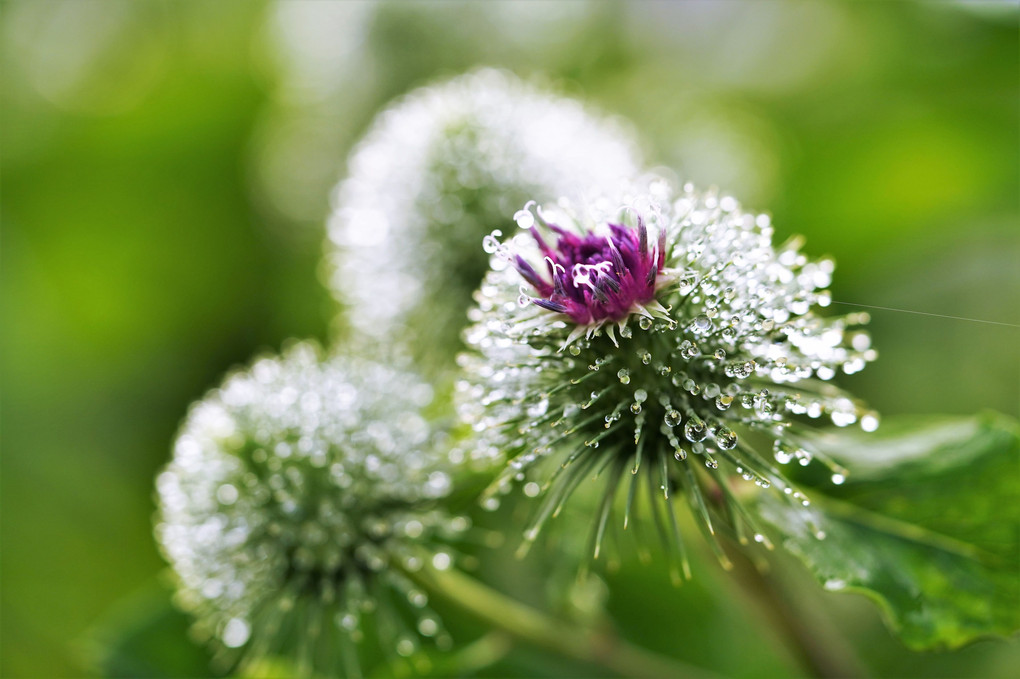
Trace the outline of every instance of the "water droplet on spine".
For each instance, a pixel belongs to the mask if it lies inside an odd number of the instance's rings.
[[[690,418],[684,426],[684,435],[690,442],[699,442],[704,440],[707,435],[707,428],[704,422],[696,418]]]
[[[712,432],[712,433],[717,445],[724,450],[730,450],[736,447],[737,443],[737,435],[731,430],[723,426],[716,426]]]

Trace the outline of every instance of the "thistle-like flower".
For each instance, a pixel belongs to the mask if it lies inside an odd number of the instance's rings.
[[[594,187],[604,190],[636,172],[641,164],[631,136],[622,124],[590,113],[579,102],[540,91],[504,71],[485,69],[413,91],[382,112],[349,159],[348,176],[337,188],[329,230],[330,287],[339,301],[349,306],[353,336],[369,343],[405,341],[423,366],[448,368],[456,352],[472,294],[485,274],[488,262],[478,254],[478,240],[503,224],[506,216],[530,198],[550,200]]]
[[[450,567],[454,551],[443,543],[467,529],[467,520],[447,513],[438,502],[451,491],[451,477],[421,409],[431,398],[431,388],[410,375],[364,361],[335,357],[323,361],[316,346],[298,343],[279,358],[258,359],[249,370],[236,373],[192,407],[175,443],[173,460],[157,479],[159,506],[157,537],[178,578],[177,602],[196,617],[196,628],[235,660],[241,648],[246,660],[257,660],[269,654],[291,656],[303,668],[328,674],[357,673],[357,654],[351,642],[359,640],[367,623],[384,646],[403,656],[413,654],[421,637],[433,637],[441,645],[450,643],[438,617],[428,608],[428,597],[406,576],[427,562],[440,569]]]
[[[877,426],[877,417],[829,381],[839,372],[854,373],[876,357],[866,333],[852,328],[867,321],[866,314],[822,318],[812,308],[828,306],[832,260],[808,261],[795,240],[774,248],[769,217],[744,213],[733,197],[696,193],[689,184],[677,193],[666,180],[654,176],[621,193],[617,202],[602,198],[582,210],[563,200],[550,210],[528,204],[514,218],[523,231],[501,243],[497,231],[483,241],[493,268],[482,283],[465,337],[470,349],[460,357],[467,376],[458,383],[459,411],[478,433],[475,455],[509,459],[509,465],[490,490],[492,503],[517,480],[531,476],[524,493],[543,498],[525,534],[525,547],[588,476],[608,476],[592,533],[592,550],[597,558],[619,488],[626,486],[623,525],[628,525],[636,498],[644,497],[673,557],[675,576],[690,576],[671,496],[685,495],[707,536],[721,526],[743,541],[769,542],[739,498],[754,485],[742,486],[738,477],[785,495],[798,507],[808,500],[788,483],[779,467],[794,460],[806,465],[815,457],[830,465],[833,483],[841,483],[846,473],[812,446],[813,421],[824,417],[841,427],[857,422],[868,431]],[[709,542],[726,562],[718,543]]]

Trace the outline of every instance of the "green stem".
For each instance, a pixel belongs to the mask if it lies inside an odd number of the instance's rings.
[[[456,651],[444,656],[431,666],[429,672],[436,676],[462,676],[476,673],[495,664],[504,658],[512,648],[512,639],[503,631],[490,632]],[[386,676],[404,679],[415,675],[415,669],[405,661],[398,662],[394,661],[377,676]]]
[[[807,615],[805,611],[796,610],[789,597],[775,577],[765,575],[740,549],[727,549],[734,565],[731,574],[767,621],[770,629],[780,636],[790,652],[809,676],[824,679],[843,677],[866,677],[867,673],[852,649],[826,633],[826,624]]]
[[[576,629],[506,596],[455,570],[441,571],[429,568],[406,574],[428,590],[439,594],[485,623],[529,644],[587,663],[599,664],[624,677],[647,678],[685,677],[691,679],[709,679],[718,677],[707,671],[659,656],[606,633]]]

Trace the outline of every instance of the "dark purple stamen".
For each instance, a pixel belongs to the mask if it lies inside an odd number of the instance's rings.
[[[544,278],[527,262],[519,256],[514,261],[515,268],[540,296],[532,302],[543,309],[565,314],[580,326],[608,320],[617,321],[624,319],[639,305],[644,305],[654,300],[656,280],[665,263],[665,233],[660,233],[657,245],[649,252],[647,227],[640,218],[636,229],[609,223],[610,236],[590,234],[580,236],[554,225],[548,226],[558,237],[554,247],[550,247],[533,226],[531,232],[545,260],[550,281]]]
[[[548,310],[560,313],[564,313],[567,311],[567,307],[561,304],[545,299],[532,299],[533,303]]]
[[[546,285],[539,275],[530,264],[519,255],[516,258],[515,267],[526,281],[538,290],[542,290]]]

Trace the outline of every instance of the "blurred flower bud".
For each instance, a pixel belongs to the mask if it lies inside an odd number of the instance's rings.
[[[227,649],[240,649],[249,661],[271,654],[291,657],[302,667],[327,674],[357,671],[355,646],[366,624],[374,626],[373,638],[398,655],[412,655],[420,637],[434,637],[442,645],[449,641],[426,596],[405,575],[428,562],[444,569],[452,564],[452,552],[441,544],[467,528],[467,520],[447,514],[439,503],[451,490],[451,478],[432,431],[420,411],[432,398],[431,389],[411,375],[360,360],[338,357],[323,359],[314,344],[296,344],[279,358],[260,358],[247,370],[235,373],[191,409],[177,439],[172,461],[157,479],[159,507],[157,537],[178,578],[178,603],[195,616],[197,629]]]
[[[448,368],[456,351],[472,293],[486,271],[487,259],[479,247],[482,236],[513,223],[507,217],[528,198],[551,199],[563,195],[577,195],[592,187],[605,189],[640,169],[638,153],[623,125],[588,112],[580,103],[535,89],[506,72],[484,69],[435,85],[415,90],[381,113],[349,159],[348,176],[338,187],[329,224],[331,286],[337,299],[349,306],[349,320],[356,339],[374,343],[382,339],[404,341],[427,370]]]

